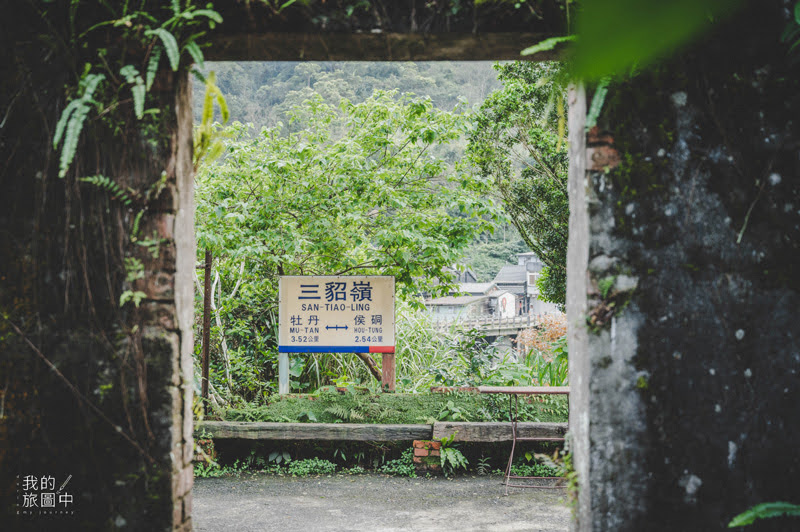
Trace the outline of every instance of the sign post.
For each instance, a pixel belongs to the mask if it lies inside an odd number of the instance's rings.
[[[395,307],[394,276],[280,276],[279,281],[279,377],[286,373],[286,386],[283,379],[279,378],[279,394],[288,393],[288,355],[292,353],[382,353],[384,366],[382,387],[394,391]],[[286,365],[286,370],[281,370],[282,365]]]

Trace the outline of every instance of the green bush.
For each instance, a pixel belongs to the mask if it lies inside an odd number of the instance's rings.
[[[417,477],[415,467],[413,463],[413,449],[408,447],[402,454],[400,458],[388,462],[379,468],[378,471],[385,474],[396,476],[415,478]]]
[[[297,477],[303,477],[311,475],[317,475],[334,474],[337,465],[327,460],[316,458],[312,458],[310,459],[298,460],[289,462],[286,468],[287,473]]]

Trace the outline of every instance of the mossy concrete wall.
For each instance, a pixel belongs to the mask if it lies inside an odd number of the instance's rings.
[[[776,6],[748,8],[672,60],[612,86],[597,126],[586,137],[586,171],[575,168],[570,178],[572,206],[570,268],[570,332],[576,462],[580,485],[576,530],[641,531],[703,531],[724,529],[733,516],[756,504],[771,501],[800,501],[800,409],[800,326],[796,314],[800,301],[800,89],[796,58],[778,41],[790,14]],[[760,522],[753,530],[788,530],[799,525],[785,518]]]
[[[186,76],[163,72],[150,93],[160,110],[159,119],[145,123],[107,110],[89,115],[70,173],[58,178],[58,153],[53,146],[53,132],[73,80],[67,46],[50,46],[54,20],[69,7],[52,6],[45,17],[32,3],[16,6],[0,23],[2,46],[0,90],[0,240],[0,530],[178,530],[191,528],[192,444],[192,269],[194,265],[192,156],[190,86]],[[134,199],[127,205],[117,194],[79,179],[97,175],[109,176]],[[140,279],[126,279],[126,260],[139,259],[143,267]],[[126,289],[145,294],[139,305],[119,303]],[[42,493],[54,493],[63,484],[53,507],[43,505]],[[124,97],[118,108],[132,108]],[[116,127],[128,134],[111,134]]]

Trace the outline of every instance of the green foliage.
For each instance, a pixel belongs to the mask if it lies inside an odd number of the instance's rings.
[[[457,469],[462,468],[466,470],[468,466],[468,462],[464,455],[458,449],[451,447],[442,447],[440,451],[440,463],[445,476],[451,476]]]
[[[71,101],[64,109],[56,126],[52,147],[57,148],[63,136],[64,140],[59,161],[59,177],[64,177],[71,164],[77,150],[78,143],[84,122],[90,110],[92,105],[97,103],[92,98],[99,85],[106,77],[102,74],[83,73],[79,86],[82,93],[80,97]]]
[[[553,50],[555,48],[560,44],[569,42],[573,42],[577,39],[575,35],[568,35],[568,36],[552,37],[544,40],[534,45],[524,49],[519,54],[524,56],[528,55],[532,55],[540,52]]]
[[[400,394],[340,393],[321,389],[315,396],[271,396],[272,401],[267,405],[259,406],[248,405],[224,410],[224,419],[233,421],[310,422],[309,413],[315,417],[317,422],[327,423],[346,422],[400,424],[426,423],[430,419],[438,421],[453,420],[455,415],[460,421],[504,421],[509,419],[507,398],[471,393]],[[519,406],[520,420],[529,421],[562,422],[568,419],[568,403],[565,397],[547,396],[529,401],[521,400]]]
[[[118,184],[108,177],[100,175],[92,176],[80,178],[79,181],[86,182],[105,190],[111,195],[112,199],[120,201],[126,206],[131,206],[133,201],[129,194],[121,188]]]
[[[219,137],[223,136],[213,122],[215,101],[219,109],[223,125],[229,120],[229,112],[226,100],[216,83],[216,73],[212,71],[205,78],[204,87],[203,108],[200,123],[195,126],[194,139],[193,160],[195,172],[203,159],[209,165],[220,156],[224,150],[224,146]]]
[[[124,290],[120,296],[119,304],[120,308],[130,301],[134,303],[134,306],[138,308],[142,300],[146,298],[146,293],[140,291]]]
[[[403,93],[429,96],[434,106],[445,111],[451,111],[462,102],[479,103],[499,84],[490,64],[482,62],[443,62],[422,63],[400,62],[241,62],[207,63],[202,72],[216,71],[220,88],[229,104],[232,116],[243,123],[253,123],[255,132],[264,127],[273,127],[283,121],[287,130],[296,131],[301,128],[288,122],[288,113],[315,92],[329,105],[337,108],[343,99],[361,104],[377,90],[399,90]],[[457,160],[463,144],[459,142],[432,151],[449,161]],[[193,107],[196,124],[201,121],[202,107],[202,91],[195,91]]]
[[[585,126],[588,131],[596,125],[608,92],[608,87],[610,83],[610,79],[606,77],[601,79],[596,88],[589,109],[587,113]]]
[[[440,411],[437,417],[438,420],[445,421],[465,421],[466,419],[464,414],[461,408],[455,405],[453,400],[448,400],[446,404]]]
[[[526,357],[526,365],[532,369],[532,373],[536,376],[535,382],[542,386],[566,386],[568,383],[568,361],[567,338],[564,336],[552,343],[552,356],[546,356],[542,352],[535,350],[531,350]]]
[[[633,69],[642,68],[666,56],[695,38],[715,22],[733,13],[743,2],[739,0],[675,0],[668,2],[651,2],[643,3],[639,0],[614,0],[602,2],[583,2],[579,11],[576,26],[577,39],[575,43],[572,65],[576,77],[588,81],[598,81],[605,77],[625,76]]]
[[[756,520],[783,516],[796,517],[800,517],[800,505],[784,502],[769,502],[757,505],[734,517],[728,525],[728,528],[740,527],[747,526],[755,522]]]
[[[394,274],[400,298],[409,298],[422,291],[445,293],[453,283],[447,269],[459,261],[461,251],[479,234],[489,229],[496,210],[484,196],[490,184],[430,154],[434,146],[444,146],[459,138],[466,124],[462,115],[435,110],[429,100],[398,97],[396,93],[377,93],[359,105],[344,101],[338,110],[314,96],[293,111],[291,122],[302,126],[295,134],[280,126],[254,134],[249,127],[237,123],[224,131],[225,157],[213,165],[209,160],[200,165],[196,179],[198,249],[212,249],[220,279],[217,288],[220,325],[213,334],[217,346],[225,339],[234,380],[233,392],[250,400],[268,391],[276,363],[277,276],[287,274]],[[319,386],[342,374],[327,374],[323,364],[340,356],[294,358],[298,375],[313,375]],[[309,386],[309,378],[294,380],[301,386]],[[261,375],[255,383],[247,376]]]
[[[461,451],[453,446],[457,431],[449,436],[444,437],[439,440],[441,444],[440,451],[440,464],[444,475],[448,477],[452,475],[457,469],[462,468],[467,469],[468,465],[468,461]]]
[[[540,299],[564,306],[566,294],[566,256],[569,214],[567,183],[568,156],[564,142],[564,73],[557,64],[514,62],[495,66],[505,87],[490,95],[482,105],[469,140],[468,154],[481,176],[492,179],[503,201],[506,211],[527,245],[546,264],[536,285],[540,288]],[[551,116],[553,106],[559,111],[555,117]]]
[[[516,476],[539,477],[556,477],[563,476],[563,472],[559,469],[545,464],[537,463],[525,463],[519,462],[511,465],[511,474]]]
[[[146,92],[145,82],[135,67],[131,65],[125,65],[120,71],[120,73],[126,80],[131,85],[131,89],[134,101],[134,108],[135,114],[138,119],[142,118],[144,111],[145,96]]]
[[[252,454],[251,456],[251,460],[245,461],[236,460],[231,466],[224,466],[215,461],[201,462],[194,463],[194,476],[200,478],[214,478],[231,475],[238,475],[247,469],[252,461]]]
[[[135,117],[140,120],[145,116],[146,97],[156,77],[162,52],[166,53],[172,71],[179,70],[182,49],[194,60],[202,64],[202,52],[197,42],[206,34],[202,27],[212,27],[223,19],[209,5],[207,9],[197,9],[188,0],[182,10],[180,1],[145,12],[143,5],[139,10],[127,3],[103,3],[102,8],[89,13],[94,6],[73,2],[69,35],[64,37],[79,51],[88,48],[95,37],[94,33],[101,29],[112,35],[105,35],[104,40],[113,40],[149,51],[142,65],[129,64],[123,52],[116,62],[110,61],[107,49],[100,49],[93,61],[85,64],[80,75],[76,71],[77,89],[70,89],[77,95],[65,107],[57,124],[52,145],[57,149],[63,138],[59,160],[59,177],[64,177],[73,161],[86,118],[94,107],[98,116],[118,131],[119,124],[114,124],[114,115],[120,107],[119,94],[122,87],[130,86]],[[106,82],[106,90],[98,97],[94,96],[102,82]],[[96,23],[95,13],[103,13],[110,18]],[[146,71],[146,80],[141,77],[141,71]],[[89,27],[79,28],[80,21]],[[157,113],[157,109],[146,112]]]
[[[378,467],[378,472],[394,476],[399,476],[403,477],[416,478],[417,476],[415,467],[413,463],[413,448],[408,448],[402,452],[401,458],[389,461],[379,468]]]
[[[798,57],[798,48],[800,45],[800,0],[794,4],[792,19],[787,24],[781,36],[781,41],[789,45],[790,45],[788,52],[794,61],[796,61]]]
[[[478,461],[475,469],[477,474],[480,476],[488,475],[491,471],[491,457],[481,457]]]
[[[268,460],[274,464],[279,465],[282,463],[288,464],[291,460],[291,457],[289,453],[284,451],[282,452],[276,451],[272,451],[268,456]]]
[[[514,225],[509,222],[500,222],[492,235],[488,232],[482,235],[466,249],[464,253],[463,264],[469,265],[470,269],[474,272],[478,282],[491,282],[503,266],[517,263],[517,254],[530,251]]]
[[[312,459],[297,460],[289,462],[286,468],[287,472],[293,476],[298,477],[303,477],[313,475],[329,475],[335,473],[337,465],[327,460],[316,458],[310,458]]]

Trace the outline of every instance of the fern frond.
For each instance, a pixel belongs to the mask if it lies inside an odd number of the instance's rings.
[[[211,123],[213,116],[213,108],[214,94],[213,89],[216,88],[216,75],[214,70],[207,75],[206,81],[204,99],[201,120],[201,124],[204,126]]]
[[[92,97],[100,82],[106,78],[103,74],[88,74],[85,78],[85,87],[83,95],[66,106],[57,125],[54,140],[54,147],[64,138],[59,165],[59,177],[64,177],[75,155],[83,125],[90,109],[89,105],[93,102]]]
[[[158,70],[158,68],[163,49],[160,45],[156,45],[153,50],[148,63],[146,74],[146,82],[145,87],[146,91],[149,91],[153,83]]]
[[[107,176],[99,175],[85,177],[78,179],[80,181],[89,183],[108,192],[112,197],[112,199],[116,199],[122,202],[124,205],[129,206],[132,204],[132,199],[119,185]]]
[[[229,118],[230,118],[228,106],[223,94],[219,88],[215,86],[216,101],[220,109],[222,122],[223,124],[228,122]]]
[[[125,77],[127,82],[133,85],[132,89],[132,93],[134,101],[134,106],[135,114],[138,119],[142,118],[144,112],[145,94],[146,93],[144,81],[136,68],[131,65],[126,65],[120,69],[120,74]]]
[[[333,415],[341,420],[345,421],[350,419],[351,412],[350,409],[342,405],[333,405],[325,409],[325,412],[329,413]]]
[[[144,31],[146,36],[156,36],[160,38],[163,44],[173,72],[178,70],[180,55],[178,44],[174,36],[170,32],[163,28],[156,28],[156,29]]]
[[[82,105],[82,100],[72,100],[65,108],[57,124],[53,141],[53,147],[56,148],[60,142],[69,119],[75,110]]]
[[[206,16],[209,20],[209,28],[214,29],[214,23],[222,23],[223,19],[219,13],[213,10],[209,9],[200,9],[192,11],[193,17],[200,16]]]
[[[203,68],[204,64],[204,57],[202,51],[198,45],[195,41],[191,41],[186,44],[185,48],[190,55],[198,66],[198,67]]]

